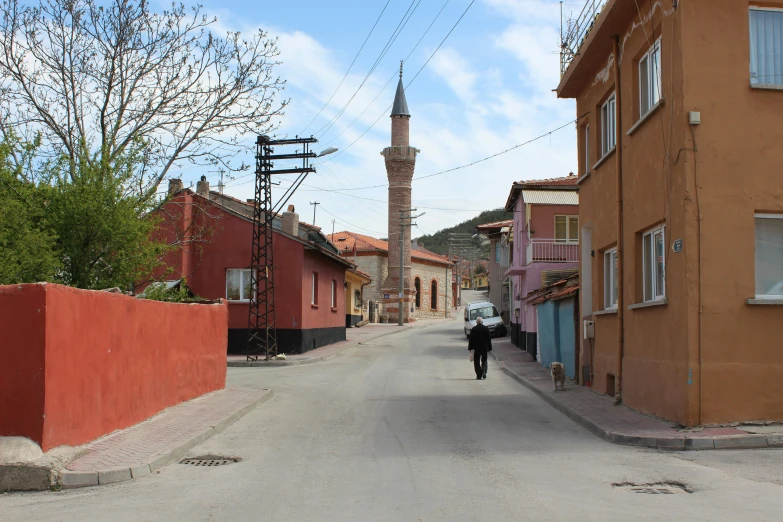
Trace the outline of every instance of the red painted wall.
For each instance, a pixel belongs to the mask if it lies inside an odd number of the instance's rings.
[[[15,360],[22,364],[3,365],[0,371],[4,382],[17,383],[12,395],[8,395],[9,385],[2,386],[4,403],[22,400],[23,406],[11,410],[11,416],[2,415],[0,435],[19,435],[28,437],[39,443],[44,451],[60,445],[79,445],[116,430],[133,425],[173,405],[225,387],[228,313],[226,305],[173,304],[142,300],[118,294],[79,290],[55,284],[0,287],[0,326],[8,333],[7,321],[17,318],[13,330],[26,330],[39,333],[22,338],[18,334],[0,346],[2,361]],[[27,383],[24,396],[18,383]]]
[[[45,327],[46,285],[10,285],[0,287],[0,330],[2,337],[0,341],[0,436],[24,436],[32,438],[32,434],[42,434],[44,419],[44,350],[46,331]]]
[[[304,254],[304,269],[300,276],[303,315],[302,328],[318,328],[345,327],[345,266],[339,264],[312,250],[307,250]],[[312,305],[312,272],[318,272],[318,302],[317,307]],[[331,306],[331,287],[333,279],[336,283],[336,305],[334,310]]]

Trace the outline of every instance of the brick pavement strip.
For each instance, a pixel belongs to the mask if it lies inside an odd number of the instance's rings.
[[[271,398],[272,391],[243,388],[226,388],[169,408],[149,419],[127,429],[116,432],[86,445],[84,454],[69,463],[59,475],[59,484],[64,488],[74,488],[114,483],[143,477],[173,461],[180,459],[191,449],[215,434],[220,432],[257,406]]]
[[[406,324],[402,328],[395,324],[379,323],[369,324],[359,328],[347,328],[348,338],[344,341],[321,347],[303,354],[289,355],[286,360],[256,361],[247,361],[245,356],[228,356],[227,367],[278,367],[308,364],[333,358],[348,348],[355,347],[380,338],[416,329],[424,328],[433,325],[455,320],[455,316],[447,319],[426,319]]]
[[[535,393],[556,409],[597,436],[612,443],[670,450],[744,449],[783,446],[783,438],[779,435],[759,435],[732,428],[708,428],[695,432],[680,432],[674,424],[644,415],[624,406],[615,406],[612,399],[579,385],[568,385],[565,391],[553,392],[549,372],[538,363],[530,361],[530,356],[516,347],[506,338],[493,342],[493,354],[503,372]]]

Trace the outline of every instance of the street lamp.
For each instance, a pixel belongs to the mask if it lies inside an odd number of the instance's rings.
[[[338,148],[334,147],[330,147],[317,154],[316,158],[317,157],[322,157],[333,153],[338,151]]]

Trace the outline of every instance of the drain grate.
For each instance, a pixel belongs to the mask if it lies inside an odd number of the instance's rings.
[[[692,493],[684,484],[673,482],[648,483],[644,484],[629,483],[625,483],[617,483],[611,484],[614,488],[635,493],[644,494],[667,495],[685,493]]]
[[[206,456],[204,457],[196,457],[183,459],[180,463],[181,464],[196,466],[209,467],[221,466],[235,463],[240,459],[229,457]]]

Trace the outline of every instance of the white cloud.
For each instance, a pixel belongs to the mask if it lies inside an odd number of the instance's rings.
[[[479,36],[495,48],[485,50],[500,58],[489,62],[480,53],[472,53],[461,38],[453,38],[435,56],[406,94],[411,112],[411,144],[422,150],[417,162],[415,176],[426,175],[473,162],[540,135],[576,117],[572,101],[557,100],[552,90],[559,80],[557,50],[558,3],[539,0],[484,0],[484,6],[507,20],[501,30]],[[503,207],[513,180],[564,176],[575,167],[575,130],[570,126],[556,134],[478,165],[414,182],[413,203],[426,213],[418,222],[424,231],[436,231],[473,217],[478,210]],[[336,146],[345,151],[318,168],[318,173],[307,178],[307,185],[339,190],[350,187],[386,184],[386,174],[381,151],[390,141],[390,122],[386,110],[392,100],[397,78],[385,87],[391,67],[386,67],[371,77],[319,146]],[[335,48],[301,31],[271,30],[270,34],[278,36],[283,64],[277,72],[289,82],[285,95],[292,98],[281,130],[289,135],[300,133],[327,100],[344,75],[348,64],[340,62]],[[387,229],[386,204],[357,198],[387,200],[386,187],[349,192],[354,198],[332,192],[313,192],[304,186],[292,199],[304,221],[312,220],[310,202],[319,200],[323,209],[340,217],[318,210],[316,222],[331,234],[331,219],[338,219],[335,229],[351,229],[384,237]],[[339,112],[363,80],[366,69],[357,65],[330,103],[306,134],[317,131]],[[227,189],[228,193],[241,198],[252,197],[252,183]],[[346,151],[347,147],[380,117],[378,124]],[[357,122],[334,141],[330,141],[356,118]],[[420,64],[435,49],[423,50]],[[456,209],[446,212],[425,207]]]

